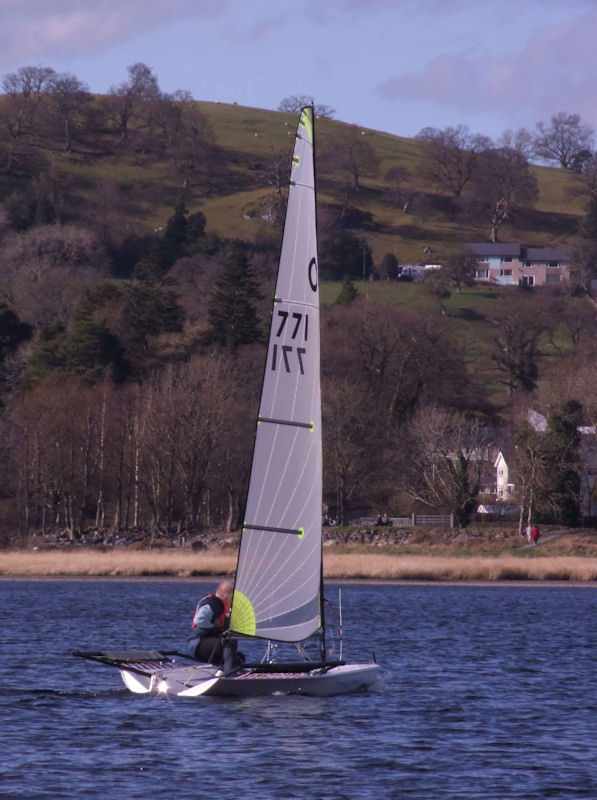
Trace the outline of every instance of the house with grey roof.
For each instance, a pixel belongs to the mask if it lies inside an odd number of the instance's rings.
[[[505,285],[537,286],[560,283],[570,280],[570,254],[566,249],[559,247],[535,247],[518,243],[490,243],[467,243],[466,248],[475,256],[477,263],[475,277],[476,281]]]

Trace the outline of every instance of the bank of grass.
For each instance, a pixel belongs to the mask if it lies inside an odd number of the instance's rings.
[[[597,582],[597,558],[593,556],[560,555],[527,557],[526,550],[517,555],[503,553],[499,555],[429,555],[405,554],[394,552],[367,552],[362,548],[346,548],[339,552],[324,552],[324,575],[329,579],[456,581],[500,581],[507,580]],[[164,577],[183,578],[233,574],[236,567],[236,551],[215,548],[196,553],[178,550],[119,550],[101,551],[90,549],[66,550],[20,550],[0,553],[0,576],[36,578],[53,577]]]
[[[198,553],[186,550],[147,550],[125,549],[103,550],[80,548],[82,549],[17,550],[0,553],[0,576],[47,577],[75,576],[86,577],[141,577],[160,576],[181,577],[229,575],[235,571],[237,560],[236,552],[219,549],[202,551]]]
[[[515,556],[445,556],[356,554],[326,554],[324,561],[324,574],[330,578],[366,578],[378,580],[472,581],[493,581],[516,580],[545,581],[597,581],[597,559],[571,556],[526,558]]]

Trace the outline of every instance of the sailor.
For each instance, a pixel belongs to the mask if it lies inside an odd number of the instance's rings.
[[[225,675],[232,672],[244,662],[241,655],[237,653],[237,641],[231,638],[228,632],[230,610],[233,594],[233,585],[228,582],[221,582],[215,592],[207,595],[198,602],[192,624],[192,631],[187,640],[189,654],[195,659],[221,667]]]

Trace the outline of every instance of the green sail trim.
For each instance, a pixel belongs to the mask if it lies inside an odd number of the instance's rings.
[[[299,128],[304,129],[307,133],[309,138],[309,142],[313,145],[313,109],[310,107],[303,108],[299,122]]]
[[[248,597],[236,589],[233,596],[230,624],[231,629],[238,633],[249,636],[254,636],[256,631],[256,616],[252,605]]]

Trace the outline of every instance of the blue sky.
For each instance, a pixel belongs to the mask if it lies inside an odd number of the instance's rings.
[[[307,0],[0,0],[0,76],[26,65],[43,65],[74,73],[95,92],[104,92],[127,78],[126,67],[140,61],[152,68],[163,91],[189,90],[196,100],[211,100],[274,109],[285,96],[305,94],[336,109],[336,119],[409,137],[425,126],[467,125],[473,131],[496,138],[507,129],[530,128],[561,111],[576,113],[597,129],[597,104],[594,97],[597,69],[597,0]]]

